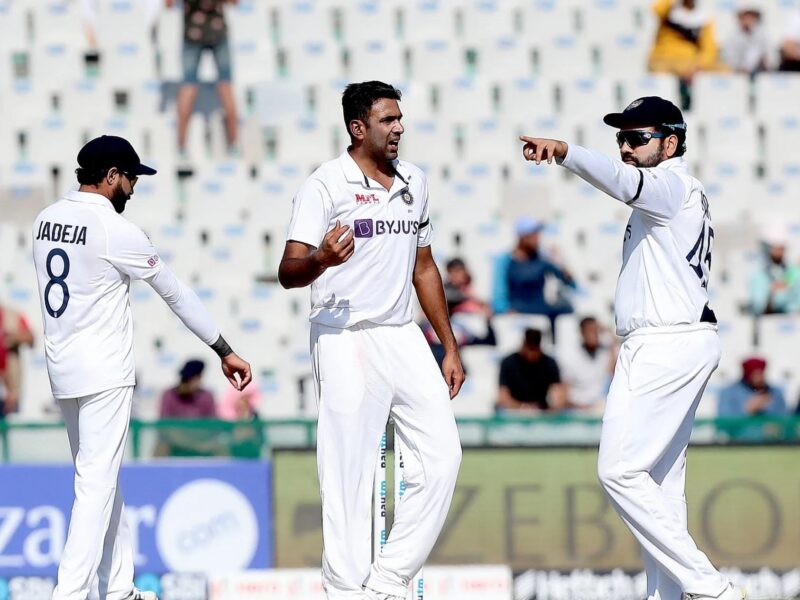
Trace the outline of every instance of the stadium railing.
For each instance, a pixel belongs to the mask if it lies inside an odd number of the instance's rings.
[[[316,419],[285,419],[240,421],[204,420],[187,420],[131,421],[128,457],[134,460],[168,457],[230,457],[247,459],[267,458],[273,448],[309,449],[315,446]],[[501,414],[486,418],[459,418],[458,422],[463,447],[509,447],[593,446],[598,443],[601,425],[600,417],[568,414],[538,416]],[[761,416],[706,419],[697,419],[691,441],[696,444],[791,444],[800,442],[800,415],[782,417]],[[37,423],[0,421],[0,462],[67,461],[66,438],[62,424],[57,422]]]

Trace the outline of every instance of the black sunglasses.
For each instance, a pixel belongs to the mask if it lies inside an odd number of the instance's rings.
[[[133,175],[125,171],[119,170],[118,168],[118,172],[125,176],[129,181],[131,185],[134,185],[138,179],[138,175]]]
[[[667,137],[669,134],[639,130],[625,130],[616,133],[616,138],[618,145],[620,148],[626,143],[632,148],[640,147],[647,144],[652,139],[659,139]]]

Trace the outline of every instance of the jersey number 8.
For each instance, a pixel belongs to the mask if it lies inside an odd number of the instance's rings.
[[[47,256],[46,261],[46,270],[50,279],[45,288],[44,293],[44,303],[48,314],[54,318],[59,318],[65,311],[69,302],[70,296],[68,287],[65,280],[69,273],[70,263],[67,253],[63,249],[57,248],[51,250]],[[50,303],[50,294],[53,286],[61,287],[62,295],[61,305],[55,310]],[[62,270],[60,276],[53,273],[52,261],[55,256],[59,256],[62,261]]]

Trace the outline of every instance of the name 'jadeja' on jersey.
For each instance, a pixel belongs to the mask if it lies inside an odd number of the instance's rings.
[[[87,226],[83,226],[55,223],[47,221],[40,222],[35,240],[37,240],[86,245]]]

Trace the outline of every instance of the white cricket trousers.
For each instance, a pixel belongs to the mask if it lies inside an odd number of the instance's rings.
[[[75,468],[74,490],[75,496],[65,548],[59,565],[57,585],[53,593],[53,600],[86,600],[97,576],[100,600],[123,600],[133,593],[133,557],[130,531],[123,514],[124,507],[119,482],[119,473],[127,439],[134,387],[129,386],[109,390],[80,398],[59,400],[68,435]]]
[[[311,351],[319,403],[317,439],[318,471],[322,501],[323,537],[322,580],[328,599],[363,599],[362,586],[405,599],[409,583],[423,565],[437,540],[449,509],[461,459],[461,448],[448,388],[419,327],[413,323],[397,326],[362,324],[346,329],[311,324]],[[374,477],[382,438],[390,414],[394,420],[404,461],[405,493],[395,512],[391,534],[372,565],[372,498]]]
[[[704,553],[698,549],[688,531],[685,491],[686,454],[697,407],[709,378],[719,363],[721,347],[716,329],[708,324],[647,329],[631,334],[621,345],[603,419],[598,466],[599,479],[617,511],[641,545],[646,571],[649,597],[664,600],[680,600],[682,591],[715,596],[722,592],[728,582],[713,566]]]

